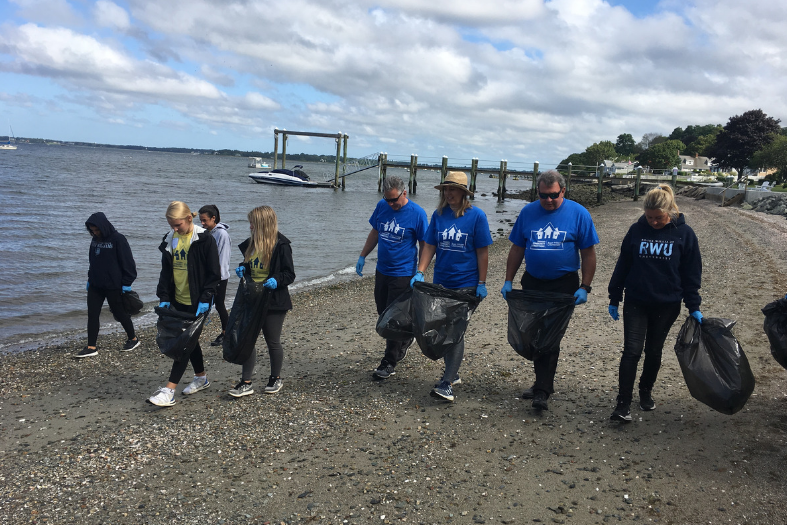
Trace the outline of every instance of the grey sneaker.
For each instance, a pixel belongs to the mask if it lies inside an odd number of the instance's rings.
[[[133,350],[142,344],[138,338],[136,339],[130,339],[126,341],[126,342],[121,349],[121,351],[129,351]]]
[[[255,393],[251,382],[246,382],[240,381],[234,388],[229,391],[229,394],[234,397],[241,397]]]
[[[373,372],[373,376],[378,379],[386,379],[391,376],[395,375],[395,371],[394,366],[384,362]]]
[[[91,349],[86,346],[81,351],[76,354],[75,355],[76,358],[83,358],[87,357],[96,356],[98,353],[96,348]]]
[[[454,401],[454,395],[452,389],[451,384],[446,381],[442,381],[434,386],[430,394],[433,397],[441,398],[448,401]]]
[[[173,406],[175,404],[174,395],[174,390],[169,389],[165,387],[160,387],[154,395],[147,399],[148,403],[158,406],[165,407]]]
[[[195,393],[208,387],[210,383],[207,376],[194,376],[193,381],[184,389],[182,393],[186,395],[190,395]]]
[[[282,388],[283,384],[281,379],[277,377],[270,376],[269,381],[264,390],[265,394],[274,394],[278,392]]]

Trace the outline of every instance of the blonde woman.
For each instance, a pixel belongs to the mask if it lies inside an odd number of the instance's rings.
[[[256,282],[263,282],[263,286],[270,290],[262,331],[269,351],[271,371],[268,382],[264,389],[266,394],[274,394],[282,388],[282,382],[280,376],[283,360],[283,348],[280,340],[283,324],[287,311],[293,309],[288,287],[295,279],[290,240],[278,232],[277,217],[273,209],[268,206],[260,206],[250,211],[247,217],[251,234],[239,247],[244,259],[235,271],[239,278],[247,277]],[[253,351],[242,367],[241,381],[229,393],[234,397],[242,397],[253,393],[252,377],[256,363],[256,351]]]
[[[217,245],[210,233],[193,222],[194,215],[185,203],[174,200],[167,208],[166,219],[171,229],[164,237],[159,249],[162,254],[162,266],[157,291],[161,308],[173,308],[179,311],[193,313],[197,316],[208,311],[221,278]],[[202,350],[198,342],[188,360],[174,361],[172,367],[168,383],[147,400],[156,406],[171,406],[175,404],[174,392],[190,361],[195,373],[194,379],[182,392],[187,395],[193,394],[210,386],[204,366]]]
[[[611,416],[612,420],[631,422],[630,407],[638,364],[644,348],[645,358],[639,384],[640,408],[645,411],[654,410],[656,406],[651,394],[660,368],[663,345],[670,329],[680,313],[682,299],[691,314],[698,322],[702,322],[700,289],[702,268],[701,256],[696,235],[686,223],[684,215],[680,213],[671,186],[662,184],[648,192],[644,200],[644,213],[636,223],[632,225],[623,240],[619,257],[608,288],[610,303],[608,310],[614,321],[619,319],[618,307],[625,289],[624,318],[624,347],[619,368],[619,391],[616,408]]]

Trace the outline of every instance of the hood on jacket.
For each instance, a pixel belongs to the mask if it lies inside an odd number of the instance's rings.
[[[207,232],[207,230],[200,226],[194,224],[192,232],[191,243],[197,242],[199,234]],[[174,230],[170,230],[164,237],[164,242],[166,242],[169,250],[172,251],[172,240],[174,236]]]
[[[220,222],[216,224],[216,225],[211,232],[214,230],[219,229],[228,230],[230,227],[226,223]]]
[[[99,228],[103,239],[107,239],[116,231],[103,212],[96,212],[91,215],[85,223],[86,228],[90,233],[90,227],[91,225]]]
[[[677,228],[677,227],[685,224],[685,216],[680,212],[677,218],[672,220],[663,227],[666,228]],[[648,222],[644,213],[637,221],[641,226],[646,227],[653,229]]]

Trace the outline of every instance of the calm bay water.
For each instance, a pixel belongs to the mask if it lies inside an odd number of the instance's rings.
[[[296,292],[312,286],[356,278],[354,264],[370,228],[367,220],[380,196],[377,192],[377,173],[375,169],[347,177],[347,191],[266,186],[251,181],[247,158],[163,153],[114,149],[19,144],[18,150],[0,152],[0,209],[3,213],[3,233],[0,239],[0,351],[12,351],[86,335],[86,285],[90,237],[83,224],[92,212],[103,211],[119,232],[127,237],[136,260],[138,276],[133,288],[146,303],[145,314],[134,318],[137,326],[156,322],[150,308],[156,303],[155,290],[160,268],[160,253],[157,248],[168,227],[163,213],[171,200],[183,200],[196,212],[203,204],[217,204],[235,246],[248,236],[247,212],[252,208],[266,203],[277,211],[280,231],[291,239],[297,278],[291,289]],[[523,204],[522,200],[498,204],[490,192],[497,187],[497,180],[479,176],[476,204],[487,213],[492,231],[504,226],[499,219],[511,218]],[[438,172],[420,171],[419,194],[413,198],[430,216],[437,203],[437,191],[431,187],[439,181]],[[323,163],[303,164],[313,180],[332,179],[333,165]],[[119,329],[105,306],[102,316],[102,333]],[[376,250],[368,259],[364,275],[373,275]],[[232,273],[228,289],[228,301],[233,297],[237,280]],[[518,189],[530,183],[509,181],[508,189]],[[407,176],[406,170],[390,169],[389,175]],[[242,258],[237,250],[231,257],[231,268]]]

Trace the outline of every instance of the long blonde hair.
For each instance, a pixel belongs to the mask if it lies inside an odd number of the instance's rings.
[[[454,217],[457,218],[461,217],[465,214],[466,210],[473,206],[472,205],[469,199],[469,195],[465,193],[462,199],[460,208],[454,213]],[[447,202],[444,195],[444,192],[441,188],[439,201],[437,207],[437,211],[439,215],[442,215],[443,211],[446,207],[453,212]]]
[[[196,215],[196,213],[192,213],[188,205],[181,201],[172,201],[167,208],[165,216],[167,219],[178,220],[192,220]]]
[[[259,206],[250,211],[247,217],[252,229],[249,245],[244,255],[245,257],[244,262],[249,262],[256,252],[259,254],[261,265],[263,267],[269,267],[271,257],[278,235],[277,217],[275,212],[270,206]]]
[[[680,213],[676,203],[674,193],[671,187],[666,184],[659,184],[658,187],[651,189],[646,195],[644,201],[644,210],[658,210],[669,215],[672,220],[677,219]]]

